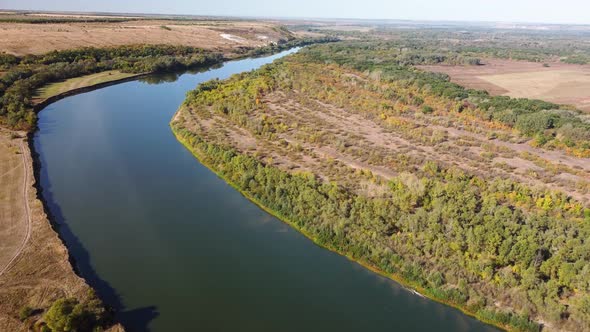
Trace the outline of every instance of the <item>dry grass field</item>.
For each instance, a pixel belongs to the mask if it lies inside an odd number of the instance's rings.
[[[18,318],[18,313],[25,305],[35,309],[45,309],[57,299],[66,296],[74,296],[81,299],[86,297],[90,289],[84,281],[74,273],[70,264],[67,250],[50,224],[44,211],[41,201],[37,199],[30,153],[24,134],[1,130],[0,136],[0,217],[0,331],[28,331],[27,323],[23,324]]]
[[[17,55],[32,54],[40,54],[55,50],[60,50],[83,47],[99,47],[135,44],[166,44],[191,46],[228,51],[237,46],[246,46],[253,47],[265,45],[282,37],[281,31],[277,29],[275,24],[262,22],[242,21],[175,21],[141,20],[139,21],[96,23],[57,23],[39,24],[17,23],[0,23],[0,50]]]
[[[499,59],[486,59],[483,66],[456,66],[442,65],[418,66],[422,69],[429,71],[447,73],[455,83],[471,88],[485,90],[494,95],[505,95],[513,97],[518,97],[540,99],[555,103],[573,105],[582,110],[590,112],[590,65],[577,65],[553,62],[547,67],[540,63]]]
[[[23,188],[26,166],[20,139],[12,139],[9,132],[1,132],[0,145],[0,258],[0,273],[2,273],[17,255],[27,237],[28,218]]]

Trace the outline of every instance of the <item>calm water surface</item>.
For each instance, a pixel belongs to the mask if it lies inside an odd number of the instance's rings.
[[[34,145],[40,159],[42,193],[76,262],[77,268],[106,302],[121,311],[119,319],[132,331],[491,331],[496,330],[455,310],[415,295],[391,281],[376,275],[338,255],[318,247],[297,232],[252,204],[202,165],[175,139],[168,124],[189,89],[204,81],[254,69],[287,53],[269,57],[230,62],[219,68],[199,73],[153,76],[143,80],[125,83],[64,99],[49,106],[39,114],[39,129],[34,138]]]

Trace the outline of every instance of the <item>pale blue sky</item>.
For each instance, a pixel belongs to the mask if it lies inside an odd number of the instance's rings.
[[[282,17],[351,18],[431,20],[505,21],[590,24],[590,0],[355,0],[293,0],[289,1],[267,0],[98,0],[0,0],[0,9],[22,9],[68,11],[132,12],[149,13],[211,15]]]

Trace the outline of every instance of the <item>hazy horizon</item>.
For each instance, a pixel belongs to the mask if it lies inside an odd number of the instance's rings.
[[[356,1],[346,0],[337,1],[331,0],[321,2],[309,0],[302,0],[296,3],[264,0],[243,1],[233,0],[219,0],[215,2],[194,3],[189,0],[153,1],[132,0],[123,2],[114,0],[92,1],[57,0],[50,3],[38,0],[1,0],[0,8],[7,10],[27,10],[120,13],[149,14],[251,17],[286,18],[340,19],[442,21],[539,23],[556,24],[590,24],[590,20],[585,13],[590,12],[590,3],[582,0],[562,0],[558,6],[551,0],[524,0],[520,1],[498,0],[493,2],[472,0],[454,0],[442,2],[433,0],[416,0],[411,3],[375,0],[367,0],[360,4]]]

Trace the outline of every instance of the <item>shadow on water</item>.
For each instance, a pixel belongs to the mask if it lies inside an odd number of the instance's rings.
[[[56,202],[51,191],[52,185],[48,179],[47,168],[42,166],[46,164],[41,155],[35,150],[34,143],[34,135],[29,135],[28,139],[30,151],[32,152],[35,181],[35,185],[37,190],[37,198],[41,200],[52,226],[60,238],[68,248],[70,262],[73,267],[75,272],[84,279],[96,292],[99,298],[111,309],[115,311],[115,321],[122,324],[127,331],[136,332],[150,331],[149,326],[151,321],[158,317],[159,313],[156,306],[149,306],[141,308],[131,309],[125,308],[120,296],[114,288],[106,281],[99,277],[92,265],[89,253],[78,238],[73,233],[67,223],[59,205]]]
[[[138,78],[137,81],[151,85],[155,85],[165,83],[172,83],[177,81],[182,75],[186,74],[190,74],[192,75],[205,72],[223,67],[223,63],[213,65],[204,67],[200,67],[184,70],[168,72],[151,74],[143,77]]]

